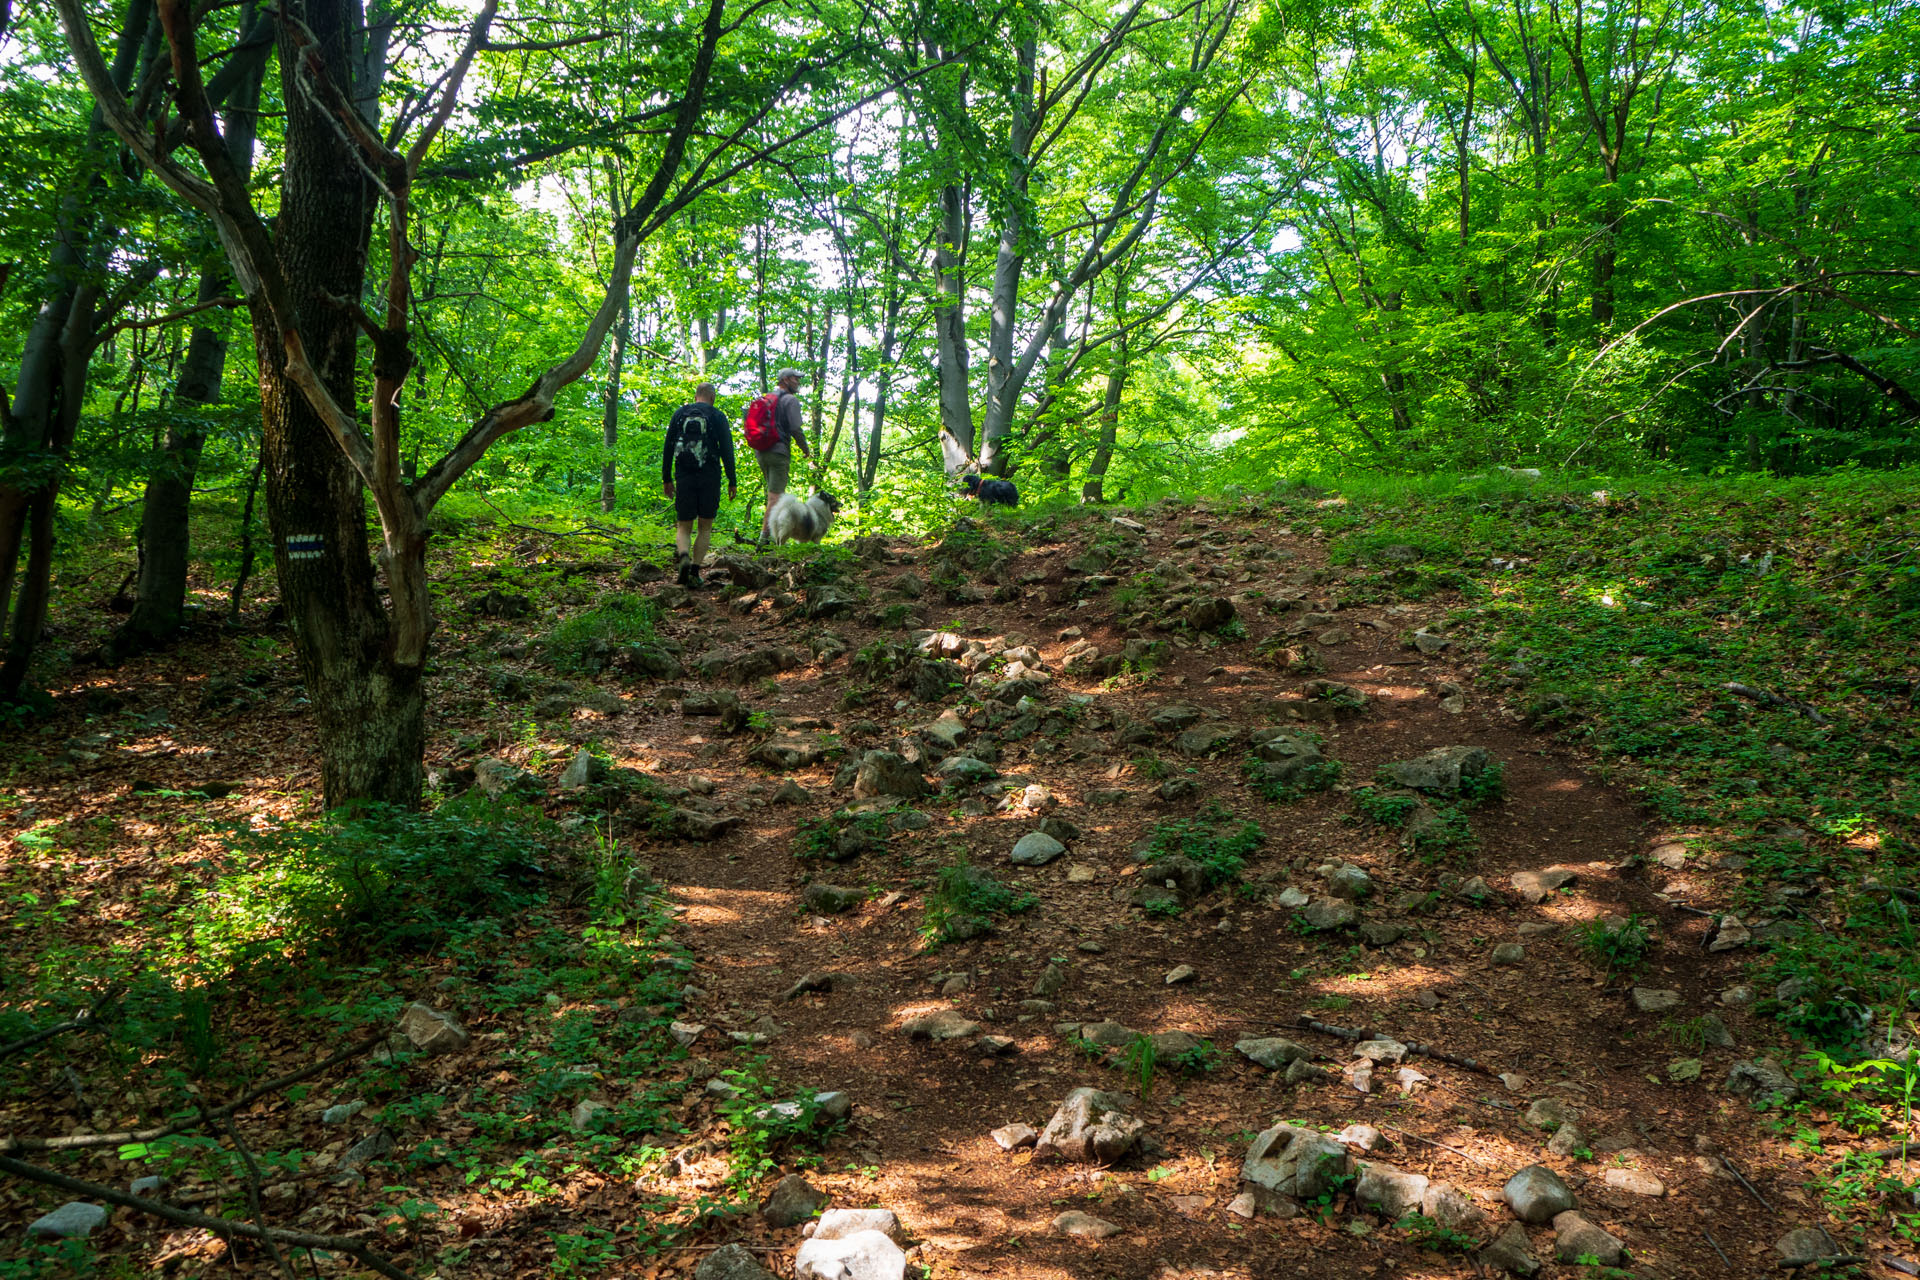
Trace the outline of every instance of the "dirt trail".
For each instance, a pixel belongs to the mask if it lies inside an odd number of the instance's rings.
[[[705,996],[688,1016],[739,1030],[768,1013],[785,1028],[764,1050],[783,1081],[853,1093],[857,1120],[814,1178],[842,1204],[891,1206],[925,1245],[921,1260],[941,1276],[1116,1277],[1466,1274],[1474,1263],[1418,1248],[1388,1227],[1359,1234],[1349,1206],[1328,1222],[1230,1214],[1249,1135],[1281,1119],[1335,1129],[1372,1123],[1395,1144],[1372,1157],[1467,1189],[1500,1231],[1512,1221],[1499,1190],[1512,1171],[1541,1160],[1563,1173],[1589,1215],[1627,1243],[1643,1275],[1724,1274],[1703,1226],[1738,1265],[1758,1266],[1789,1220],[1761,1208],[1703,1154],[1729,1149],[1777,1210],[1803,1202],[1793,1173],[1762,1152],[1746,1108],[1713,1089],[1738,1052],[1670,1044],[1673,1023],[1716,1011],[1746,1040],[1739,1013],[1716,1005],[1717,992],[1739,980],[1734,961],[1703,950],[1704,919],[1673,911],[1650,884],[1644,856],[1662,832],[1549,739],[1520,730],[1492,697],[1473,694],[1451,715],[1434,691],[1448,681],[1471,687],[1471,666],[1402,645],[1414,625],[1444,617],[1445,602],[1340,609],[1336,643],[1319,647],[1330,677],[1369,695],[1366,715],[1320,728],[1345,780],[1336,792],[1268,804],[1240,777],[1241,750],[1190,762],[1157,739],[1070,758],[1039,735],[1002,746],[998,770],[1045,785],[1082,834],[1065,857],[1039,870],[1009,866],[1007,850],[1038,822],[1033,815],[966,815],[938,801],[920,803],[935,822],[846,867],[804,866],[793,857],[796,824],[851,802],[825,766],[793,775],[814,797],[802,808],[754,807],[767,786],[735,777],[729,798],[753,816],[718,845],[657,853],[652,864],[681,905]],[[1074,544],[1032,547],[998,576],[1026,584],[1017,601],[922,611],[968,637],[1011,637],[1040,647],[1053,704],[1080,693],[1122,721],[1177,700],[1243,729],[1284,721],[1306,683],[1255,661],[1254,646],[1302,614],[1240,611],[1250,636],[1229,646],[1174,648],[1149,682],[1108,686],[1062,674],[1069,644],[1081,637],[1110,652],[1124,643],[1102,598],[1060,608]],[[1185,1079],[1161,1071],[1141,1112],[1165,1154],[1103,1171],[1002,1152],[988,1131],[1018,1121],[1039,1129],[1072,1086],[1127,1090],[1122,1071],[1092,1061],[1055,1026],[1106,1020],[1146,1033],[1186,1030],[1214,1042],[1217,1066]],[[1506,765],[1507,799],[1472,815],[1479,848],[1456,863],[1427,864],[1401,851],[1397,833],[1352,820],[1348,787],[1371,779],[1375,766],[1452,743],[1483,746]],[[1131,851],[1153,826],[1215,801],[1260,824],[1267,841],[1244,870],[1259,895],[1222,890],[1175,918],[1153,919],[1115,896],[1139,881]],[[1432,1083],[1409,1097],[1381,1070],[1367,1095],[1341,1080],[1292,1086],[1232,1050],[1237,1039],[1282,1034],[1309,1044],[1337,1071],[1350,1046],[1294,1025],[1301,1015],[1430,1045],[1525,1079],[1521,1087],[1432,1059],[1410,1060]],[[1285,550],[1222,593],[1308,583],[1303,610],[1330,608],[1320,546],[1258,521],[1185,516],[1149,525],[1139,565],[1170,558],[1204,575],[1218,553],[1173,545],[1184,536]],[[919,941],[923,889],[933,870],[961,853],[1041,900],[986,939],[924,951]],[[1289,884],[1320,893],[1319,866],[1349,861],[1375,881],[1362,918],[1405,925],[1405,939],[1368,947],[1353,933],[1303,935],[1275,896]],[[1657,920],[1655,950],[1634,982],[1683,993],[1674,1014],[1645,1015],[1580,952],[1573,930],[1599,915],[1634,912]],[[783,676],[777,697],[748,699],[779,715],[890,725],[863,737],[848,730],[849,759],[933,718],[941,703],[848,712],[836,705],[849,680],[842,665]],[[949,1008],[1016,1042],[1013,1052],[989,1057],[968,1041],[913,1043],[898,1029],[908,1016]],[[1522,1113],[1541,1096],[1576,1106],[1591,1158],[1551,1156]],[[865,907],[841,917],[812,916],[798,905],[807,874],[871,889]],[[796,624],[767,604],[725,625],[727,643],[786,642]],[[1481,906],[1442,893],[1417,914],[1386,905],[1438,889],[1447,872],[1484,877],[1497,896]],[[1556,865],[1579,872],[1574,888],[1527,906],[1509,888],[1512,874]],[[1195,774],[1195,795],[1166,804],[1133,756],[1145,750]],[[1064,1208],[1082,1208],[1123,1228],[1099,1243],[1056,1234],[1049,1223]],[[1051,959],[1071,967],[1051,1010],[1022,1003]],[[1611,1168],[1653,1173],[1668,1191],[1656,1199],[1605,1185]],[[841,974],[832,992],[779,999],[803,973]],[[717,777],[745,745],[707,749],[686,768]],[[1666,1084],[1667,1062],[1704,1056],[1702,1083]],[[870,570],[875,599],[894,575],[926,572],[899,562]],[[637,730],[657,747],[674,736],[671,715]],[[1553,1232],[1534,1228],[1534,1251],[1553,1269]],[[1495,945],[1524,943],[1522,964],[1494,964]],[[856,649],[880,633],[834,624]],[[1089,797],[1118,788],[1125,801],[1096,808]],[[1174,987],[1162,979],[1181,964],[1197,976]]]
[[[714,590],[671,607],[661,630],[694,657],[716,647],[791,645],[830,629],[846,651],[755,681],[606,678],[554,729],[679,787],[705,776],[686,803],[743,820],[711,844],[617,830],[680,906],[680,935],[698,958],[686,1020],[710,1026],[694,1046],[678,1159],[634,1185],[592,1176],[544,1201],[432,1187],[455,1212],[444,1248],[478,1233],[472,1267],[497,1275],[545,1265],[552,1231],[634,1220],[663,1193],[685,1205],[718,1191],[728,1167],[718,1111],[700,1081],[741,1061],[726,1038],[771,1018],[781,1029],[758,1051],[784,1089],[846,1089],[854,1117],[807,1174],[840,1205],[891,1207],[919,1243],[913,1259],[939,1277],[1450,1276],[1485,1271],[1476,1258],[1428,1249],[1340,1196],[1325,1216],[1233,1213],[1249,1139],[1280,1120],[1329,1131],[1372,1124],[1394,1144],[1370,1157],[1465,1189],[1498,1233],[1514,1221],[1499,1196],[1508,1175],[1539,1160],[1562,1173],[1590,1217],[1631,1247],[1635,1273],[1673,1277],[1773,1270],[1773,1240],[1818,1218],[1800,1187],[1809,1171],[1722,1082],[1732,1061],[1759,1052],[1765,1031],[1716,996],[1740,980],[1738,958],[1704,949],[1706,921],[1663,900],[1725,901],[1712,870],[1667,871],[1645,857],[1666,833],[1550,738],[1527,731],[1475,682],[1472,655],[1417,652],[1405,638],[1457,602],[1336,606],[1357,587],[1325,564],[1324,545],[1260,517],[1161,507],[1123,539],[1102,515],[1075,522],[963,585],[926,544],[872,542],[849,572],[867,598],[831,622],[803,622],[801,603],[764,584],[750,609]],[[140,885],[193,877],[205,850],[171,836],[163,797],[233,777],[232,815],[310,815],[314,774],[293,684],[231,676],[249,661],[226,640],[133,664],[99,682],[47,736],[82,733],[87,711],[136,703],[143,728],[116,747],[71,737],[68,766],[15,769],[15,819],[61,817],[73,831],[118,825],[128,847],[85,854],[86,946],[118,942]],[[998,737],[997,772],[1042,786],[1078,835],[1050,866],[1014,867],[1007,854],[1041,815],[999,811],[978,787],[911,801],[929,821],[840,866],[798,859],[800,828],[853,802],[834,772],[869,750],[894,748],[956,700],[915,702],[885,679],[862,701],[858,651],[932,627],[1040,650],[1043,711],[1080,703],[1079,723],[1014,739],[976,712],[961,751]],[[1102,1169],[1002,1151],[989,1132],[1014,1122],[1040,1128],[1074,1086],[1138,1091],[1117,1064],[1093,1056],[1061,1029],[1107,1020],[1146,1034],[1187,1031],[1213,1044],[1212,1068],[1184,1076],[1162,1062],[1136,1111],[1158,1151]],[[1505,766],[1506,798],[1469,816],[1478,847],[1449,861],[1409,855],[1398,832],[1356,818],[1352,794],[1382,764],[1455,743],[1483,747]],[[489,744],[517,761],[511,686],[551,684],[528,640],[541,623],[452,618],[448,625],[433,764],[471,763]],[[1243,745],[1188,759],[1168,732],[1131,729],[1169,702],[1244,733],[1306,716],[1344,772],[1337,789],[1273,804],[1242,777]],[[1218,804],[1265,833],[1240,878],[1167,917],[1128,904],[1145,877],[1133,852],[1159,823],[1190,819]],[[1245,635],[1226,640],[1149,627],[1130,638],[1168,642],[1150,678],[1069,675],[1071,646],[1125,647],[1121,603],[1148,569],[1198,595],[1236,595]],[[925,949],[925,893],[941,868],[964,859],[1039,900],[982,939]],[[1410,1058],[1427,1083],[1405,1093],[1385,1065],[1364,1094],[1339,1075],[1353,1045],[1296,1025],[1301,1015],[1429,1045],[1486,1070]],[[1401,928],[1399,940],[1371,946],[1356,929],[1303,933],[1287,893],[1324,894],[1321,866],[1350,862],[1372,877],[1360,924]],[[1609,979],[1583,954],[1576,931],[1594,918],[1638,913],[1656,922],[1652,955],[1632,979]],[[1364,715],[1334,720],[1259,649],[1277,638],[1367,696]],[[462,1008],[480,1034],[471,1053],[422,1065],[432,1089],[489,1077],[520,1021]],[[782,721],[836,734],[845,758],[784,774],[750,758]],[[707,1244],[740,1240],[785,1274],[798,1235],[747,1215],[663,1259],[689,1272]],[[1236,1041],[1275,1034],[1306,1044],[1334,1077],[1295,1085],[1234,1051]],[[972,1039],[912,1042],[903,1022],[947,1009],[1012,1042],[993,1054]],[[1584,1146],[1557,1156],[1524,1114],[1542,1097],[1576,1108]],[[685,694],[733,691],[753,715],[730,736],[715,718],[682,715]],[[1511,876],[1559,865],[1578,872],[1575,884],[1531,906],[1512,890]],[[801,905],[810,879],[863,891],[855,910],[820,916]],[[18,845],[15,860],[43,897],[67,891],[58,865]],[[1075,1208],[1120,1228],[1100,1241],[1058,1234],[1052,1220]],[[7,1115],[26,1130],[67,1106],[52,1083]],[[619,566],[598,564],[561,591],[571,605],[618,584]],[[1637,1012],[1633,984],[1681,993],[1671,1014]],[[1610,1170],[1654,1175],[1668,1194],[1651,1198],[1607,1183]],[[1693,1018],[1723,1017],[1736,1048],[1699,1047]],[[1494,891],[1487,902],[1465,902],[1448,887],[1477,875]],[[832,990],[782,999],[804,974],[832,973]],[[1707,1157],[1730,1152],[1768,1208]],[[1033,985],[1058,960],[1066,982],[1038,1005]],[[312,1145],[332,1140],[313,1115],[286,1110]],[[443,970],[427,968],[406,998],[436,999]],[[1698,1080],[1669,1083],[1669,1062],[1702,1058]],[[1553,1272],[1553,1231],[1535,1226],[1531,1247]],[[809,793],[802,804],[772,803],[789,775]],[[336,1221],[360,1207],[349,1193],[329,1193]],[[1111,567],[1084,558],[1092,541],[1118,554]],[[1505,943],[1525,946],[1520,964],[1494,963]],[[605,1081],[613,1098],[648,1082]]]

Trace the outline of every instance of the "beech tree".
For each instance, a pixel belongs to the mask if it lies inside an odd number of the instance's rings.
[[[326,803],[363,798],[412,806],[420,798],[425,725],[423,675],[434,618],[426,561],[429,517],[442,497],[502,437],[553,417],[557,395],[590,370],[624,305],[638,248],[689,203],[762,159],[823,129],[862,98],[833,94],[795,121],[792,102],[831,83],[821,73],[863,55],[860,13],[776,8],[773,0],[713,1],[691,12],[625,13],[637,31],[579,30],[536,10],[502,17],[499,0],[483,2],[445,65],[407,60],[395,11],[356,0],[299,0],[280,6],[274,19],[280,93],[286,110],[274,214],[255,203],[209,93],[203,39],[210,14],[182,0],[155,0],[171,70],[172,120],[144,118],[104,61],[82,0],[58,0],[76,65],[107,124],[147,169],[212,222],[252,323],[260,379],[267,506],[278,576],[319,733]],[[505,127],[491,139],[472,131],[435,180],[489,180],[567,152],[616,146],[630,161],[614,197],[607,288],[569,353],[538,371],[524,392],[491,405],[447,451],[412,475],[402,464],[402,392],[413,363],[416,187],[482,58],[554,55],[589,45],[599,53],[590,83],[559,81],[574,97],[522,93],[488,106]],[[649,86],[633,109],[609,112],[596,88],[625,76]],[[364,492],[379,515],[384,604],[365,533]],[[533,38],[494,39],[495,25],[509,20]],[[538,133],[512,127],[518,118],[544,121]],[[371,243],[384,210],[384,245]]]

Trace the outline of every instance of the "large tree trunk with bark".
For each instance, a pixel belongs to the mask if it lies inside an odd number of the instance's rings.
[[[130,616],[114,635],[113,648],[123,654],[166,644],[180,628],[184,613],[188,571],[191,496],[205,439],[204,425],[194,416],[193,408],[219,403],[229,344],[224,329],[194,325],[174,389],[174,404],[187,406],[187,413],[169,422],[163,445],[150,473],[143,503],[136,599]],[[228,155],[243,176],[251,176],[259,100],[264,68],[264,58],[232,89],[223,119]],[[196,300],[202,306],[222,297],[231,284],[223,255],[203,267]],[[258,21],[253,0],[242,4],[241,31],[252,34]]]
[[[107,191],[101,173],[110,157],[109,136],[103,115],[96,109],[90,121],[81,183],[64,191],[39,310],[25,340],[14,396],[0,423],[0,475],[11,469],[15,478],[0,481],[0,625],[5,634],[5,658],[0,663],[0,701],[19,696],[45,621],[53,551],[53,514],[68,449],[84,395],[87,363],[94,346],[94,308],[99,288],[84,283],[100,255],[98,246],[113,236],[92,204]],[[117,41],[111,67],[112,82],[124,93],[132,82],[153,16],[152,0],[128,0],[125,23]],[[14,591],[22,548],[28,553],[25,574]]]
[[[394,662],[392,628],[380,598],[368,544],[362,482],[326,425],[292,379],[278,327],[263,302],[255,302],[253,318],[261,386],[265,485],[274,560],[320,740],[325,798],[329,808],[359,798],[416,806],[423,786],[424,707],[421,664]],[[325,300],[361,296],[376,192],[339,129],[307,94],[288,94],[285,157],[276,246],[298,313],[308,360],[336,403],[355,404],[358,330],[349,314]],[[355,84],[361,101],[374,99],[373,86],[361,83],[355,45],[363,23],[357,0],[309,0],[305,17],[329,73],[339,85]],[[297,54],[282,31],[281,66],[294,66]]]
[[[936,288],[941,300],[934,308],[941,427],[968,457],[974,453],[974,430],[969,397],[964,296],[964,249],[966,238],[966,202],[963,187],[949,184],[940,190],[941,215],[935,259]]]
[[[122,655],[163,645],[174,637],[183,620],[189,564],[189,523],[192,491],[206,436],[204,424],[193,413],[195,408],[219,402],[228,343],[223,332],[204,326],[194,326],[175,386],[174,403],[186,411],[169,421],[162,446],[149,474],[143,505],[136,592],[132,613],[114,635],[113,649]],[[197,297],[202,303],[221,296],[227,282],[224,269],[211,265],[203,271]]]

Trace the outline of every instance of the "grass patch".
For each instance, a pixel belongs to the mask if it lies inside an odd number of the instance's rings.
[[[943,867],[926,897],[922,935],[929,947],[980,937],[991,931],[996,917],[1023,913],[1038,905],[1038,897],[1006,886],[985,870],[963,862]]]
[[[556,670],[570,674],[593,674],[603,669],[613,649],[621,645],[650,643],[655,639],[659,610],[650,598],[636,595],[619,595],[557,623],[541,641],[542,653]]]

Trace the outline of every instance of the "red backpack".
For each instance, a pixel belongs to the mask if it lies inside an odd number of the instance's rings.
[[[774,390],[754,399],[748,408],[744,424],[745,437],[749,446],[757,452],[767,451],[780,443],[781,436],[777,421],[777,411],[782,391]]]

